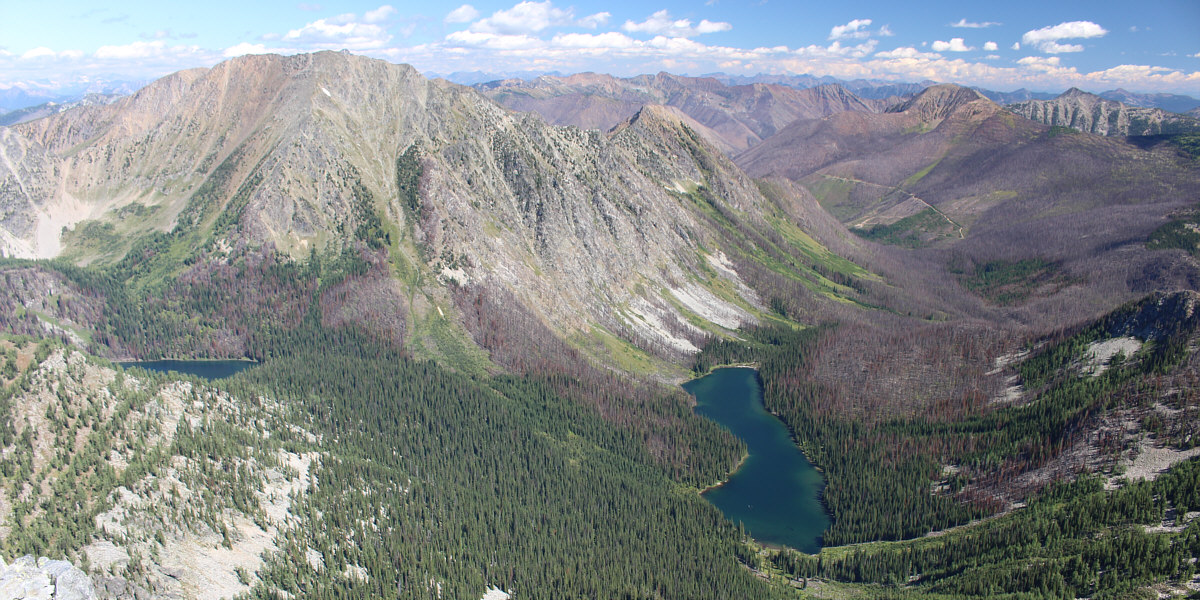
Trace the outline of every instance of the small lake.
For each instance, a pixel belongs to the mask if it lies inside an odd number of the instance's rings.
[[[830,524],[830,519],[819,499],[824,478],[795,446],[786,425],[764,409],[761,384],[755,370],[747,368],[721,368],[704,377],[685,383],[682,387],[697,398],[696,412],[723,425],[747,444],[749,454],[741,467],[722,485],[704,492],[702,496],[722,511],[734,523],[742,522],[752,537],[761,542],[788,546],[803,552],[814,553],[820,549],[820,537]]]
[[[229,377],[258,363],[246,360],[158,360],[154,361],[143,361],[121,362],[117,363],[124,368],[136,367],[152,371],[163,372],[176,372],[184,374],[197,376],[205,379],[214,380]]]

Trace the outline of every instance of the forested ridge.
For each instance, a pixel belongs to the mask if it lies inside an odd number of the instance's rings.
[[[956,419],[900,418],[868,423],[827,404],[830,394],[812,381],[810,359],[820,338],[836,333],[836,325],[804,330],[767,328],[751,331],[746,340],[714,341],[698,357],[694,370],[704,372],[718,364],[756,362],[764,383],[764,404],[788,424],[799,446],[826,474],[822,499],[834,519],[823,540],[830,547],[815,556],[789,550],[772,551],[766,562],[788,577],[881,585],[902,597],[1122,598],[1139,596],[1150,583],[1188,583],[1194,575],[1200,522],[1188,515],[1200,498],[1200,461],[1185,462],[1153,481],[1118,482],[1116,489],[1105,489],[1100,475],[1081,475],[1079,480],[1037,490],[1029,506],[1005,512],[991,492],[1052,461],[1096,427],[1093,421],[1116,411],[1168,402],[1170,411],[1182,412],[1197,402],[1193,386],[1195,362],[1188,349],[1194,342],[1198,324],[1187,294],[1157,295],[1125,306],[1089,326],[1061,332],[1035,344],[1031,355],[1013,367],[1032,398],[1026,403],[998,406]],[[1086,365],[1092,343],[1124,334],[1146,340],[1146,346],[1131,356],[1115,355],[1101,374]],[[1158,425],[1159,410],[1149,410],[1143,420],[1162,441],[1181,449],[1193,446],[1195,423],[1180,422],[1169,428]],[[1119,439],[1096,435],[1096,445],[1110,453],[1109,467],[1125,448]],[[935,538],[922,536],[951,528]]]
[[[893,590],[891,597],[904,598],[1154,598],[1155,594],[1144,589],[1149,584],[1165,582],[1190,582],[1196,571],[1195,557],[1200,553],[1200,520],[1185,517],[1200,497],[1200,460],[1184,462],[1152,482],[1138,481],[1107,492],[1098,478],[1090,477],[1052,487],[1024,508],[1008,515],[944,536],[894,544],[869,544],[825,551],[815,557],[788,550],[774,552],[769,561],[791,577],[819,577],[837,581],[882,584]]]
[[[146,343],[148,349],[208,323],[242,322],[250,326],[245,354],[263,361],[260,366],[211,385],[234,398],[268,398],[284,408],[265,443],[207,423],[201,438],[183,420],[170,453],[211,460],[249,450],[262,461],[284,442],[290,451],[322,453],[310,487],[292,509],[300,521],[280,534],[278,552],[269,555],[249,596],[275,599],[282,591],[299,597],[472,598],[494,585],[528,598],[594,597],[673,598],[777,597],[780,589],[762,584],[743,564],[752,554],[740,531],[695,491],[725,476],[743,453],[742,445],[717,426],[692,414],[684,393],[585,368],[481,377],[450,371],[430,361],[418,361],[373,333],[354,326],[331,328],[322,324],[322,291],[372,268],[370,248],[351,248],[304,262],[278,261],[265,249],[235,263],[227,276],[174,281],[145,297],[136,269],[100,271],[57,263],[51,266],[106,304],[92,344]],[[8,548],[22,552],[75,554],[93,530],[63,521],[64,511],[43,512],[30,508],[15,515],[23,523],[4,541]],[[78,452],[70,462],[84,466],[90,516],[113,507],[108,497],[118,485],[133,487],[143,476],[162,476],[164,452],[150,450],[137,468],[115,473],[104,462],[104,442]],[[235,469],[231,478],[207,476],[232,504],[216,504],[211,512],[176,514],[185,525],[195,518],[219,532],[221,510],[256,512],[249,489],[258,479]],[[254,305],[230,300],[250,292],[223,285],[248,276],[289,289],[291,307],[257,323]],[[19,477],[28,469],[15,459],[5,462],[6,477]],[[297,440],[291,428],[314,433],[316,441]],[[314,550],[323,558],[320,569],[306,558]]]
[[[742,541],[737,529],[692,491],[673,482],[649,454],[643,440],[600,419],[593,411],[563,399],[546,381],[509,377],[483,382],[446,372],[431,363],[415,363],[366,342],[343,342],[333,355],[316,338],[305,344],[288,343],[294,350],[230,381],[230,386],[266,387],[302,409],[311,428],[338,446],[317,473],[318,486],[308,492],[302,510],[302,525],[289,532],[281,554],[270,561],[254,596],[272,597],[272,589],[314,597],[437,597],[437,584],[448,597],[471,597],[492,584],[531,598],[586,597],[769,597],[772,589],[759,583],[736,560]],[[325,573],[304,568],[303,554],[310,547],[325,555]],[[330,577],[350,565],[363,566],[372,575],[368,581]],[[717,435],[704,450],[736,459],[727,440]]]

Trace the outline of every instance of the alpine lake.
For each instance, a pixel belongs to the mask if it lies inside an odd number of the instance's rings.
[[[119,362],[120,366],[126,369],[133,367],[164,373],[175,372],[211,380],[224,379],[259,363],[248,360],[155,360],[153,361],[141,361]]]
[[[748,455],[740,466],[725,482],[704,492],[701,496],[718,508],[734,523],[741,523],[752,537],[762,543],[787,546],[806,553],[815,553],[821,548],[821,536],[831,523],[830,518],[819,498],[824,483],[822,475],[805,457],[793,442],[786,425],[764,409],[762,386],[756,370],[749,368],[719,368],[706,376],[685,383],[683,387],[697,399],[695,412],[724,426],[747,445]]]

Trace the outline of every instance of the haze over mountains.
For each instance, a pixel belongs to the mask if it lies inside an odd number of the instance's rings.
[[[836,590],[986,597],[1045,588],[1049,597],[1092,597],[1160,585],[1177,593],[1192,581],[1200,487],[1189,462],[1152,484],[1122,481],[1125,468],[1152,476],[1196,453],[1200,323],[1194,309],[1200,280],[1200,147],[1187,117],[1072,92],[1004,107],[980,91],[952,84],[850,85],[793,77],[789,84],[656,74],[623,79],[591,73],[464,86],[424,77],[411,67],[342,53],[246,56],[165,77],[113,102],[86,104],[0,129],[0,385],[0,543],[5,551],[67,557],[112,597],[221,594],[473,598],[500,588],[516,597],[792,598],[811,576]],[[695,415],[674,383],[728,362],[759,365],[764,400],[826,477],[827,545],[865,543],[812,556],[756,545],[695,493],[736,469],[743,447],[725,431]],[[252,358],[262,363],[226,384],[120,372],[104,359]],[[1182,102],[1124,94],[1130,102]]]

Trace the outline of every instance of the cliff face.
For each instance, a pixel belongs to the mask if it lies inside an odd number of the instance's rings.
[[[1093,134],[1109,136],[1135,136],[1200,132],[1200,120],[1154,108],[1135,106],[1107,99],[1073,88],[1051,100],[1032,100],[1007,106],[1008,110],[1032,120],[1048,125],[1066,127]]]
[[[364,229],[386,239],[387,260],[382,263],[400,281],[386,285],[396,313],[413,322],[444,313],[456,288],[488,289],[511,296],[553,330],[567,336],[591,333],[595,326],[665,355],[693,352],[712,326],[729,329],[754,321],[763,304],[732,269],[712,271],[711,261],[721,262],[726,239],[695,203],[696,190],[705,190],[715,207],[760,223],[763,211],[795,208],[803,198],[795,191],[767,203],[757,187],[727,159],[716,134],[675,108],[646,107],[611,134],[548,125],[535,115],[511,113],[473,89],[423,78],[410,67],[336,53],[241,57],[205,70],[184,71],[158,81],[112,105],[84,107],[0,131],[4,159],[0,164],[0,242],[5,255],[31,257],[65,256],[80,264],[115,262],[139,240],[159,231],[186,231],[197,255],[228,262],[239,248],[268,246],[302,260],[315,250],[349,247]]]

